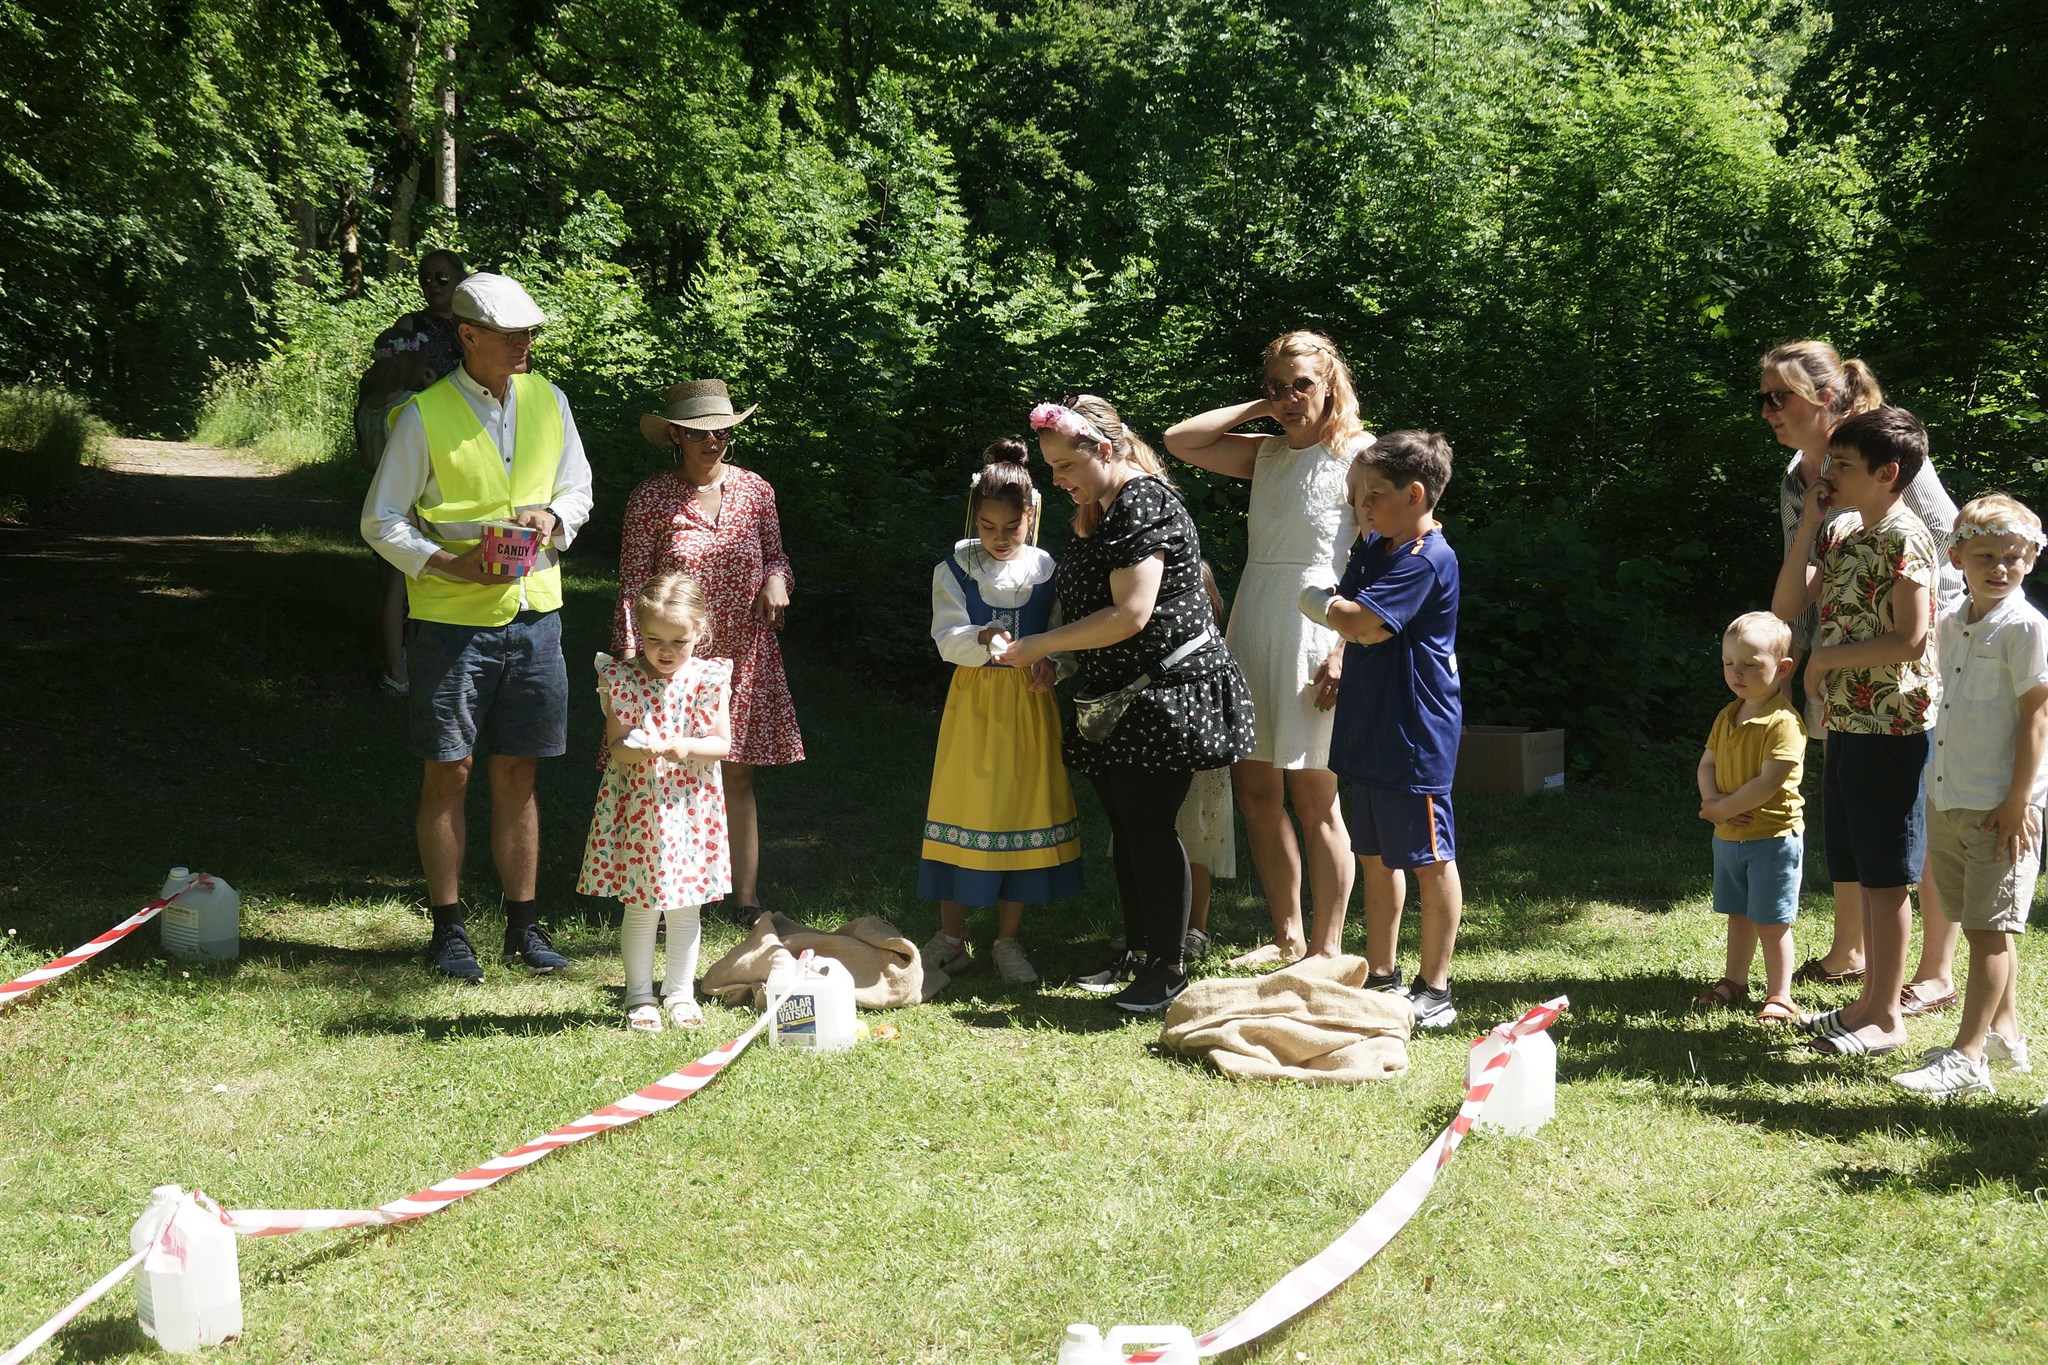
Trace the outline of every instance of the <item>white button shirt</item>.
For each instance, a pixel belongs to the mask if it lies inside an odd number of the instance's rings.
[[[1934,809],[1993,810],[2004,802],[2011,782],[2019,714],[2017,698],[2048,682],[2048,620],[2016,590],[1975,623],[1967,623],[1967,601],[1942,611],[1935,627],[1938,662],[1942,676],[1941,702],[1926,774],[1926,789]],[[2040,806],[2048,796],[2048,764],[2035,775],[2030,804]]]
[[[1009,561],[996,561],[981,550],[978,538],[965,538],[956,544],[955,555],[974,583],[984,604],[994,610],[998,619],[991,624],[1003,624],[1006,613],[1013,623],[1015,610],[1027,602],[1038,585],[1053,577],[1055,565],[1051,555],[1036,546],[1020,546]],[[978,667],[990,663],[989,650],[976,638],[984,626],[970,620],[965,593],[946,562],[942,562],[934,568],[932,587],[932,636],[942,658],[958,666]]]
[[[363,507],[359,530],[371,547],[409,577],[418,578],[439,546],[420,530],[412,515],[416,503],[439,499],[422,419],[416,407],[407,405],[395,421]],[[566,549],[589,516],[593,500],[590,468],[567,398],[551,384],[563,427],[563,448],[549,504],[560,523],[551,542],[556,549]],[[513,464],[517,426],[516,391],[508,382],[506,400],[501,404],[461,366],[453,372],[453,381],[497,447],[509,475]],[[525,609],[525,584],[521,582],[521,609]]]

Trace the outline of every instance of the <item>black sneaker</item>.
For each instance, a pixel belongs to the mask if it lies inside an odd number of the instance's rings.
[[[1397,993],[1402,993],[1402,973],[1398,966],[1385,974],[1369,973],[1364,983],[1364,989]]]
[[[429,965],[438,973],[467,984],[480,985],[485,978],[463,925],[447,925],[435,929],[427,951]]]
[[[1074,984],[1084,990],[1098,994],[1109,994],[1117,992],[1134,979],[1145,963],[1144,955],[1130,950],[1124,950],[1101,969],[1075,978]]]
[[[562,969],[568,965],[567,959],[553,948],[550,936],[537,924],[530,924],[518,929],[509,929],[503,948],[503,957],[509,960],[516,955],[534,973],[547,973]]]
[[[1458,1013],[1451,999],[1450,984],[1447,980],[1443,988],[1436,990],[1418,982],[1407,993],[1413,1007],[1415,1028],[1441,1031],[1450,1028],[1456,1021]]]
[[[1187,974],[1165,963],[1148,963],[1138,974],[1131,984],[1113,998],[1111,1003],[1118,1008],[1134,1014],[1154,1014],[1162,1012],[1188,985]]]

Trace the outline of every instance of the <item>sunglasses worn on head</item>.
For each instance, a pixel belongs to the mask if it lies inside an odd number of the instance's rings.
[[[1760,412],[1765,410],[1777,412],[1782,410],[1787,400],[1794,395],[1792,391],[1776,390],[1765,390],[1754,394],[1755,401]]]
[[[1298,398],[1304,397],[1316,387],[1318,381],[1312,377],[1304,375],[1295,377],[1290,383],[1268,377],[1262,385],[1262,390],[1267,399],[1278,400],[1291,395]]]

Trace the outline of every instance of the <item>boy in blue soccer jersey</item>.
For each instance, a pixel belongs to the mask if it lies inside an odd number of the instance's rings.
[[[1455,1022],[1448,971],[1462,910],[1451,793],[1462,720],[1456,649],[1460,570],[1433,512],[1451,475],[1453,452],[1442,434],[1413,430],[1388,433],[1355,459],[1347,476],[1347,494],[1362,534],[1334,595],[1311,588],[1302,606],[1346,639],[1330,754],[1330,767],[1351,785],[1350,829],[1360,859],[1367,925],[1368,984],[1399,992],[1398,936],[1409,871],[1416,876],[1421,915],[1420,963],[1409,996],[1418,1028],[1446,1029]]]

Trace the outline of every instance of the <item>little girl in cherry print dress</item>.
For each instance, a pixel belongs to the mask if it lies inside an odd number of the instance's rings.
[[[599,700],[606,716],[609,755],[588,837],[578,891],[625,902],[622,936],[628,1025],[652,1033],[665,1024],[693,1029],[705,1021],[693,994],[702,906],[732,889],[725,800],[719,764],[731,749],[729,698],[732,661],[693,657],[709,621],[704,592],[690,576],[672,572],[649,578],[633,602],[641,652],[629,661],[596,655]],[[665,916],[669,927],[666,978],[658,1007],[652,981],[657,924]]]

